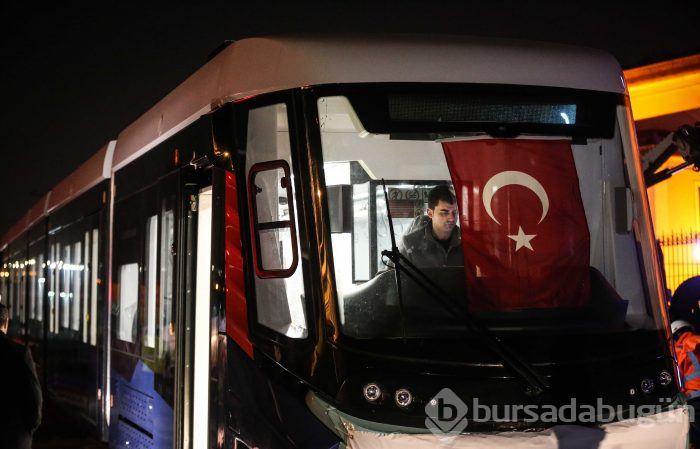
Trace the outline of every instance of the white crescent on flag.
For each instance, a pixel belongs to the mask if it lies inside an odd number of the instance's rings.
[[[489,179],[484,186],[482,200],[485,208],[488,214],[497,224],[501,224],[493,214],[491,204],[492,199],[496,192],[501,188],[510,185],[521,185],[533,191],[542,203],[542,214],[538,224],[542,222],[546,216],[549,208],[549,201],[548,196],[544,188],[537,179],[526,173],[519,171],[504,171],[496,174]]]

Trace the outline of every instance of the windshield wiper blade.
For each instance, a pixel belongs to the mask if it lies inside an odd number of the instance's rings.
[[[468,312],[464,307],[459,307],[459,303],[448,293],[439,286],[402,254],[397,250],[384,250],[381,254],[392,261],[397,272],[401,271],[418,285],[449,312],[455,316],[461,317],[467,329],[477,334],[484,342],[507,366],[529,384],[526,393],[530,396],[538,396],[550,387],[547,381],[530,365],[495,335],[475,317]],[[399,292],[402,288],[398,286]]]
[[[406,337],[405,320],[403,304],[403,299],[400,275],[400,270],[394,269],[397,286],[397,291],[399,306],[399,311],[401,327],[402,337],[405,343]],[[395,236],[392,217],[389,204],[389,200],[385,182],[385,181],[382,177],[382,183],[386,206],[392,247],[392,251],[398,252]]]
[[[399,251],[396,242],[388,195],[384,179],[381,179],[385,198],[392,249],[388,250],[383,250],[381,254],[393,262],[396,278],[402,334],[405,341],[406,336],[402,289],[400,279],[401,271],[422,288],[449,312],[455,316],[461,316],[467,329],[476,333],[493,352],[500,357],[504,363],[527,383],[526,394],[530,396],[538,396],[550,387],[537,371],[505,344],[484,325],[468,312],[465,307],[459,307],[458,303],[453,297],[434,282]]]

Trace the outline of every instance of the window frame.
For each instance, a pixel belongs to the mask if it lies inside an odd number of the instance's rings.
[[[294,274],[298,266],[297,230],[295,222],[295,210],[296,205],[290,181],[291,170],[286,160],[275,160],[253,164],[250,169],[248,176],[248,190],[250,210],[249,218],[250,220],[251,240],[253,247],[253,258],[256,275],[262,279],[287,278]],[[282,169],[284,173],[285,186],[289,210],[289,220],[259,223],[256,196],[258,192],[254,182],[257,175],[262,172]],[[262,260],[260,236],[261,231],[281,229],[289,228],[291,236],[292,262],[288,268],[278,269],[267,269],[262,266]]]
[[[299,236],[297,245],[300,250],[296,270],[301,269],[305,295],[304,302],[307,333],[306,338],[293,338],[268,327],[258,321],[257,300],[255,282],[256,273],[253,242],[247,238],[242,239],[242,245],[249,331],[251,340],[259,350],[273,357],[280,355],[280,350],[310,352],[319,338],[317,326],[313,325],[319,318],[318,294],[316,286],[320,282],[315,262],[317,250],[311,242],[314,233],[309,224],[313,221],[312,212],[308,210],[312,194],[308,187],[308,165],[301,162],[306,156],[305,148],[304,119],[300,103],[301,93],[299,89],[268,93],[243,99],[233,103],[233,122],[237,151],[233,160],[233,169],[237,174],[236,178],[241,230],[241,235],[252,236],[251,212],[248,179],[246,175],[246,164],[248,125],[248,115],[251,110],[279,104],[286,104],[290,143],[290,174],[293,174],[295,210],[295,226]],[[288,368],[302,375],[306,365],[299,352],[294,364]]]

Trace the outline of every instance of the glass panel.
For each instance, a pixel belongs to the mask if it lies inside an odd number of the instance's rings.
[[[285,220],[289,219],[286,190],[281,185],[285,175],[281,167],[276,169],[257,172],[254,176],[253,182],[257,191],[255,195],[257,215],[258,223],[266,223]]]
[[[84,233],[83,259],[84,263],[83,269],[80,273],[80,277],[82,278],[82,319],[83,323],[82,328],[82,340],[84,343],[88,343],[88,339],[90,322],[89,301],[89,286],[91,267],[90,259],[89,254],[90,256],[89,230]]]
[[[308,334],[306,321],[303,276],[301,265],[300,263],[289,277],[282,279],[262,279],[255,276],[256,302],[258,320],[262,325],[293,338],[305,338]],[[249,113],[246,158],[246,173],[249,174],[252,166],[257,163],[284,160],[291,168],[290,138],[287,117],[287,109],[285,103],[251,110]],[[286,189],[282,187],[283,169],[275,169],[258,173],[255,183],[262,189],[256,199],[258,220],[263,223],[290,220],[289,203],[297,203],[287,198]],[[264,269],[290,268],[292,263],[292,242],[290,228],[279,228],[271,230],[261,230],[258,234],[260,241],[261,264]],[[300,255],[298,229],[298,214],[294,214],[297,233],[297,253]],[[294,175],[291,175],[289,181],[292,187],[292,195],[295,195]]]
[[[641,272],[640,257],[634,231],[616,230],[615,189],[626,189],[626,167],[619,135],[600,137],[592,135],[580,141],[540,133],[511,139],[497,138],[477,132],[430,133],[423,129],[415,133],[368,132],[346,97],[326,97],[317,101],[327,187],[339,185],[352,189],[352,207],[342,213],[353,214],[351,231],[332,235],[334,272],[343,332],[358,338],[445,337],[466,333],[458,315],[432,301],[424,286],[404,276],[397,287],[394,266],[381,251],[392,251],[389,216],[381,180],[385,182],[398,251],[459,304],[493,328],[517,332],[536,327],[555,333],[629,331],[656,328]],[[550,120],[578,120],[574,110],[561,111]],[[343,210],[340,197],[328,194],[329,211]],[[499,114],[522,116],[524,109],[505,104]],[[530,287],[526,299],[518,295]],[[460,102],[460,96],[442,103]],[[539,274],[532,271],[535,266],[543,267]],[[426,103],[426,110],[440,110]],[[404,298],[399,306],[399,288]],[[424,100],[415,96],[412,104]]]
[[[58,289],[58,262],[59,244],[54,244],[50,246],[50,252],[49,261],[47,262],[48,272],[48,286],[49,290],[48,294],[49,308],[49,314],[48,318],[49,322],[49,331],[52,333],[57,333],[58,314],[57,311]]]
[[[44,275],[46,267],[45,261],[44,254],[40,254],[37,259],[36,268],[37,275],[36,278],[37,285],[36,290],[36,309],[35,316],[38,321],[43,321],[43,307],[45,291],[46,281]]]
[[[63,246],[62,258],[59,263],[59,269],[61,273],[60,290],[59,299],[60,297],[60,324],[61,328],[68,328],[70,324],[70,308],[71,294],[70,290],[71,284],[71,272],[69,269],[71,262],[71,249],[70,245]]]
[[[23,258],[20,264],[19,277],[19,297],[18,295],[19,303],[18,311],[19,317],[19,322],[23,325],[25,324],[26,320],[26,305],[27,301],[26,288],[26,281],[28,269],[26,262]],[[20,329],[20,334],[24,335],[25,329],[24,325]]]
[[[353,240],[354,257],[351,258],[354,272],[353,280],[358,281],[369,280],[371,267],[370,258],[370,247],[369,194],[370,183],[359,183],[353,186],[353,232],[351,233]]]
[[[31,320],[36,319],[37,290],[37,267],[35,258],[28,261],[28,270],[30,288],[29,295],[29,316]]]
[[[91,289],[90,294],[91,303],[90,312],[90,343],[95,346],[97,342],[97,318],[99,315],[97,306],[98,286],[98,259],[99,237],[99,232],[97,228],[92,231],[91,247],[90,280]]]
[[[293,259],[292,254],[292,242],[290,228],[282,228],[280,229],[267,230],[259,232],[259,240],[261,259],[261,265],[264,270],[281,270],[289,268],[292,264]]]
[[[164,200],[163,205],[161,229],[160,252],[160,298],[159,327],[159,342],[158,353],[161,357],[173,350],[175,341],[174,336],[173,309],[173,293],[174,259],[173,249],[174,241],[174,211],[168,209],[168,200]]]
[[[82,242],[76,242],[73,246],[73,260],[68,269],[72,278],[71,297],[71,330],[80,331],[81,315],[80,313],[82,304],[82,286],[81,288],[82,272],[84,269],[81,259],[82,255]]]
[[[5,262],[0,270],[0,302],[7,306],[8,302],[8,279],[9,273],[8,264]]]
[[[137,332],[138,304],[138,280],[139,268],[137,263],[131,263],[120,266],[119,271],[119,309],[117,329],[118,329],[117,337],[121,340],[133,343],[135,340]]]
[[[146,286],[147,314],[145,337],[145,345],[152,348],[155,348],[155,330],[157,281],[157,252],[158,248],[157,244],[158,234],[158,217],[155,215],[150,217],[147,221],[146,238],[147,236],[146,251],[147,262],[145,268],[147,280]]]

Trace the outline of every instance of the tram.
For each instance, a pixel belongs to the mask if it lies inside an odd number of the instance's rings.
[[[96,433],[114,448],[256,448],[569,447],[575,441],[589,441],[592,447],[685,448],[690,417],[679,387],[666,311],[664,282],[656,250],[627,91],[619,64],[608,54],[595,50],[550,44],[449,36],[380,35],[296,36],[241,39],[223,47],[208,62],[37,202],[1,240],[0,300],[11,307],[11,336],[31,346],[47,392],[92,424]],[[427,266],[408,261],[398,248],[405,234],[423,228],[430,239],[428,195],[435,186],[447,186],[455,194],[462,266]]]

